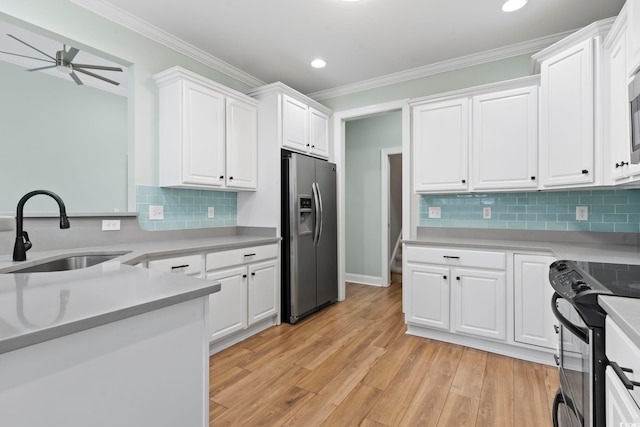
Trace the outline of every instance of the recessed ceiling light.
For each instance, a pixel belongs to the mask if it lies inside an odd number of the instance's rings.
[[[346,2],[357,2],[362,0],[341,0],[339,1]]]
[[[507,12],[512,12],[520,9],[526,5],[527,4],[527,0],[508,0],[503,4],[502,9],[502,11]]]
[[[311,62],[311,66],[315,68],[322,68],[326,66],[326,62],[322,59],[318,58],[316,59],[315,59]]]

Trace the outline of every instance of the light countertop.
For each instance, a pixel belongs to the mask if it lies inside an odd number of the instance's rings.
[[[162,273],[133,265],[153,259],[196,253],[205,253],[280,242],[280,237],[244,234],[212,236],[201,238],[170,239],[162,241],[125,242],[111,245],[66,249],[57,251],[35,252],[29,251],[25,262],[13,262],[10,255],[0,255],[0,275],[0,354],[30,345],[147,312],[220,291],[220,285],[206,280],[188,277],[182,274]],[[115,251],[128,253],[112,260],[87,268],[68,271],[44,273],[11,273],[15,270],[69,255],[91,253],[106,253]]]
[[[625,333],[639,348],[640,346],[640,299],[609,296],[598,296],[598,303]]]

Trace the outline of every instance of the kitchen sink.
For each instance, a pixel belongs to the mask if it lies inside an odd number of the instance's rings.
[[[7,273],[24,273],[47,272],[52,272],[73,270],[86,268],[127,254],[129,251],[125,252],[93,253],[92,254],[72,255],[48,261],[22,268],[18,268]]]

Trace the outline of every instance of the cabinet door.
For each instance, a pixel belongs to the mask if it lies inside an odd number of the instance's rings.
[[[537,176],[538,114],[537,87],[527,87],[502,92],[476,96],[473,99],[472,122],[472,168],[473,178],[471,185],[473,189],[518,189],[536,188],[538,184]]]
[[[628,30],[621,30],[617,39],[608,50],[609,80],[608,89],[605,93],[608,98],[607,118],[608,150],[609,157],[605,166],[610,171],[610,177],[613,182],[622,178],[636,175],[640,173],[640,165],[630,163],[630,121],[628,91],[626,47]]]
[[[208,273],[206,279],[221,284],[221,291],[210,295],[210,341],[216,340],[247,327],[247,268],[245,266]]]
[[[309,153],[316,156],[325,158],[329,158],[328,129],[329,117],[325,114],[309,106],[309,145],[310,143]]]
[[[414,154],[413,161],[414,189],[418,192],[466,190],[468,186],[468,142],[469,138],[468,119],[468,98],[460,99],[429,104],[413,107],[413,133],[412,137]]]
[[[279,285],[277,264],[276,261],[267,261],[265,262],[249,265],[248,305],[249,315],[249,325],[253,324],[259,321],[273,316],[277,313],[279,305]]]
[[[407,264],[405,273],[408,293],[406,300],[406,322],[438,329],[449,330],[450,322],[449,310],[450,298],[450,293],[449,279],[450,273],[448,268],[436,267],[425,265]]]
[[[588,39],[562,53],[542,62],[541,67],[540,116],[540,148],[541,152],[540,165],[543,185],[548,187],[590,183],[594,182],[594,71],[593,39]]]
[[[615,427],[620,426],[633,426],[640,425],[640,410],[619,378],[611,366],[607,366],[606,371],[605,389],[606,415],[606,425]]]
[[[452,270],[453,297],[454,315],[455,321],[454,328],[456,332],[477,336],[502,340],[506,340],[506,304],[505,273],[480,270],[464,269],[460,268]]]
[[[308,126],[308,109],[307,105],[292,98],[286,95],[282,95],[283,119],[283,123],[282,130],[283,134],[282,147],[291,149],[302,152],[307,152],[309,147]]]
[[[257,170],[258,166],[257,153],[258,149],[257,142],[257,106],[235,99],[227,98],[226,107],[226,184],[228,188],[257,189]]]
[[[550,264],[555,261],[555,257],[539,255],[529,255],[515,254],[514,259],[514,289],[515,305],[514,310],[515,322],[515,341],[528,344],[541,346],[552,349],[556,347],[556,336],[554,332],[554,317],[550,307],[554,291],[548,279]]]
[[[183,136],[182,159],[182,179],[185,184],[206,185],[215,187],[224,185],[225,165],[225,96],[210,89],[191,82],[185,81],[183,95]]]
[[[636,72],[640,66],[640,0],[627,0],[628,13],[628,17],[627,21],[629,25],[629,34],[627,50],[628,54],[627,57],[627,75],[630,76]]]

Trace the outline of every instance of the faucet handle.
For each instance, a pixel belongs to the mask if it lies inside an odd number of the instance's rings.
[[[22,234],[23,237],[25,242],[24,244],[25,252],[29,250],[32,246],[32,244],[30,240],[29,239],[28,233],[25,231],[23,231]]]

